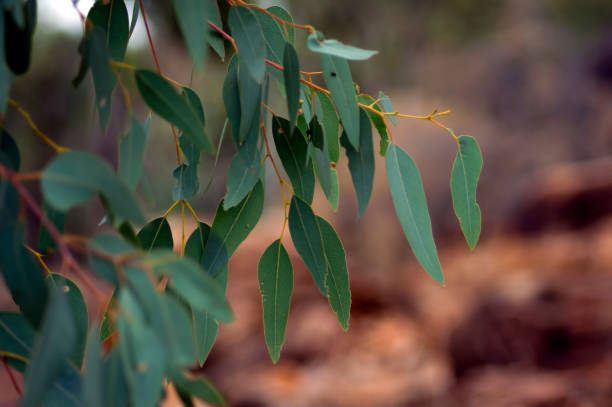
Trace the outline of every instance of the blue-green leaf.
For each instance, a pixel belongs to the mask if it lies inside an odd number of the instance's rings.
[[[476,200],[476,192],[478,180],[481,172],[483,163],[481,151],[475,139],[470,136],[460,136],[458,140],[458,152],[453,166],[451,178],[451,188],[454,210],[457,217],[459,219],[461,228],[470,249],[474,249],[478,241],[481,229],[481,212]]]
[[[186,44],[194,64],[197,70],[201,70],[203,67],[207,49],[207,44],[210,33],[208,26],[205,22],[209,17],[205,12],[206,9],[203,3],[211,3],[210,0],[201,1],[197,0],[173,0],[174,10]]]
[[[283,62],[284,71],[283,72],[286,95],[290,125],[291,131],[295,126],[298,112],[300,105],[300,72],[298,56],[295,50],[291,44],[287,42],[284,47]]]
[[[284,9],[278,6],[271,6],[266,10],[277,17],[289,23],[293,23],[293,19],[291,15]],[[288,24],[284,26],[284,31],[287,35],[286,37],[287,41],[293,44],[294,42],[295,31],[293,26]],[[279,26],[283,27],[279,23]]]
[[[243,143],[247,143],[251,140],[257,140],[260,132],[261,114],[261,107],[263,92],[263,83],[255,81],[245,67],[245,63],[241,61],[238,72],[239,80],[240,108],[240,119],[239,136],[237,146],[240,147]]]
[[[104,407],[104,389],[103,385],[104,377],[104,367],[100,339],[97,330],[97,324],[94,324],[90,330],[87,351],[86,363],[83,381],[83,386],[82,399],[83,405],[90,407]]]
[[[379,103],[382,108],[383,111],[387,113],[391,113],[395,112],[395,111],[390,100],[388,96],[383,93],[381,90],[379,93]],[[392,115],[388,116],[392,123],[395,125],[397,124],[397,120],[396,116]]]
[[[187,396],[194,396],[208,403],[215,405],[224,405],[227,403],[217,388],[204,377],[200,375],[191,377],[187,377],[179,372],[173,372],[169,378],[175,385],[179,393],[182,393]]]
[[[330,161],[336,163],[339,159],[339,122],[335,107],[328,95],[320,91],[316,91],[316,104],[317,116],[321,119],[327,146]]]
[[[216,0],[206,0],[201,3],[200,7],[202,7],[204,15],[204,21],[210,21],[218,27],[222,27],[222,22],[217,2]],[[209,44],[218,55],[221,59],[225,58],[225,48],[224,44],[223,39],[215,30],[208,35],[207,40]],[[205,24],[208,29],[208,25],[206,22]]]
[[[198,112],[191,104],[189,98],[184,95],[179,94],[171,84],[165,79],[153,71],[143,70],[137,70],[135,76],[137,85],[142,97],[149,107],[157,114],[169,122],[176,125],[190,141],[200,149],[214,154],[214,149],[204,130],[204,124]]]
[[[345,135],[341,138],[341,142],[346,151],[349,162],[348,166],[350,170],[353,183],[357,196],[359,213],[358,217],[362,216],[368,205],[371,196],[373,184],[375,168],[374,156],[371,126],[368,116],[364,110],[360,108],[360,150],[356,151],[350,143]]]
[[[396,213],[412,249],[419,262],[430,275],[439,283],[443,283],[444,279],[433,236],[431,223],[425,195],[419,171],[411,157],[395,144],[391,144],[386,154],[386,166],[388,181]]]
[[[60,233],[64,233],[65,219],[65,213],[57,210],[50,205],[44,200],[42,207],[43,210],[48,219],[53,223],[56,228]],[[45,226],[41,224],[38,239],[38,251],[43,254],[46,254],[55,250],[56,246],[56,242],[50,234]]]
[[[244,160],[238,153],[232,160],[227,176],[227,192],[223,201],[223,207],[226,210],[240,203],[249,192],[255,185],[260,177],[263,167],[261,158],[256,156],[251,165],[246,165]]]
[[[307,46],[311,51],[323,54],[327,54],[350,60],[366,60],[378,53],[378,51],[372,50],[367,50],[344,44],[334,39],[324,39],[323,35],[319,32],[315,32],[310,34],[307,40]]]
[[[199,187],[199,182],[197,170],[197,167],[193,165],[182,164],[173,171],[173,176],[176,180],[176,184],[172,192],[172,196],[174,201],[183,199],[188,200],[196,193]]]
[[[359,139],[360,135],[359,128],[359,110],[354,90],[352,77],[348,63],[345,59],[325,54],[322,54],[323,77],[331,93],[331,96],[339,113],[340,118],[349,140],[355,149],[359,151]]]
[[[124,219],[136,222],[144,222],[144,217],[140,209],[127,185],[117,178],[110,166],[96,156],[83,152],[72,151],[58,156],[44,169],[42,176],[42,189],[46,200],[59,211],[66,211],[72,207],[86,202],[96,193],[103,194],[114,214]]]
[[[312,163],[308,156],[307,151],[308,146],[304,139],[297,131],[291,132],[290,124],[287,120],[274,116],[272,119],[274,143],[284,168],[291,182],[295,194],[310,204],[313,198],[315,181]]]
[[[29,358],[36,333],[32,326],[22,313],[12,312],[0,312],[0,352],[5,355],[9,364],[18,371],[23,372],[26,366],[24,360],[27,361]]]
[[[118,175],[133,191],[136,188],[143,172],[143,162],[144,154],[149,134],[140,123],[135,116],[132,116],[130,130],[120,138],[119,142]]]
[[[389,139],[387,127],[384,119],[378,114],[370,110],[367,110],[367,113],[372,123],[376,129],[379,134],[380,138],[379,146],[379,151],[381,156],[385,156],[389,143]],[[372,97],[368,95],[359,95],[357,98],[358,102],[367,105],[372,105],[374,110],[381,111],[380,107]],[[389,116],[394,119],[394,116]]]
[[[146,251],[150,251],[153,249],[160,249],[164,248],[172,250],[174,245],[170,226],[166,218],[161,217],[153,220],[144,225],[137,235],[141,246]]]
[[[278,361],[285,336],[286,326],[289,313],[290,301],[293,289],[293,271],[289,255],[280,240],[276,240],[264,252],[258,264],[258,278],[262,299],[264,331],[267,347],[273,363]]]
[[[246,69],[256,82],[261,83],[265,72],[265,56],[266,48],[262,31],[259,23],[253,12],[246,7],[238,6],[234,6],[230,8],[228,19],[228,23],[239,53],[240,64],[243,69]]]

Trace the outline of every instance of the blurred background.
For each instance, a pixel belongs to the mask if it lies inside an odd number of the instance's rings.
[[[357,222],[357,206],[344,155],[340,161],[340,210],[334,214],[319,188],[314,209],[337,229],[347,252],[353,303],[349,332],[344,333],[287,238],[296,277],[285,346],[279,363],[273,367],[265,347],[255,264],[267,246],[279,235],[283,203],[271,170],[266,209],[258,226],[231,260],[228,295],[238,321],[220,328],[218,340],[202,370],[218,385],[234,406],[398,406],[583,407],[612,405],[612,135],[612,2],[608,0],[392,0],[378,1],[260,1],[260,6],[281,5],[289,10],[297,23],[312,24],[329,38],[380,52],[368,61],[351,63],[354,79],[365,92],[376,95],[380,89],[390,96],[396,110],[409,114],[427,114],[435,108],[453,112],[442,120],[458,134],[473,134],[481,145],[485,163],[478,192],[483,215],[483,230],[479,247],[470,253],[453,214],[448,180],[457,146],[445,132],[429,123],[403,118],[393,130],[395,140],[412,155],[421,170],[447,285],[439,287],[417,264],[397,220],[387,187],[383,161],[379,159],[372,200],[363,218]],[[111,124],[105,133],[98,127],[90,76],[77,90],[69,86],[80,61],[77,48],[82,33],[79,19],[70,0],[39,0],[39,18],[30,73],[16,80],[10,95],[29,113],[40,129],[60,144],[97,152],[116,165],[117,138],[125,131],[126,120],[121,92],[115,92]],[[220,91],[226,65],[210,52],[204,72],[193,72],[169,3],[149,1],[148,14],[163,73],[182,83],[191,83],[204,102],[207,134],[218,141],[225,117]],[[146,155],[147,184],[139,191],[150,218],[161,216],[171,203],[175,157],[170,127],[155,115]],[[211,155],[201,157],[200,192],[192,201],[202,219],[209,222],[225,190],[224,176],[234,151],[228,136],[223,143],[217,168]],[[24,170],[37,170],[54,155],[13,109],[4,122],[21,147]],[[101,204],[94,202],[69,214],[67,228],[69,233],[92,234],[102,216]],[[125,61],[148,69],[154,66],[141,20],[139,21]],[[303,70],[319,71],[319,58],[304,47],[304,33],[296,38]],[[132,94],[138,116],[143,121],[148,112],[135,89],[132,74],[122,75]],[[11,406],[17,397],[2,370],[2,397]],[[271,104],[283,112],[283,102],[273,89]],[[171,217],[176,241],[181,232],[178,217]],[[2,309],[13,307],[3,286]],[[93,1],[80,0],[78,6],[85,14]],[[225,19],[228,5],[220,1]]]

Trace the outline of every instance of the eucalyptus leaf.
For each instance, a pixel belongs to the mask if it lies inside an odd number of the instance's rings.
[[[153,220],[144,225],[137,235],[142,247],[145,251],[150,251],[153,249],[159,249],[166,248],[172,250],[174,245],[170,226],[166,218],[161,217]]]
[[[228,19],[228,23],[238,49],[241,66],[246,69],[255,81],[261,83],[265,72],[265,64],[264,60],[266,49],[264,38],[259,22],[251,10],[242,6],[234,6],[230,8]]]
[[[210,16],[206,14],[206,9],[202,3],[210,3],[210,0],[201,1],[195,0],[173,0],[174,10],[177,17],[177,20],[193,62],[197,70],[201,70],[203,67],[207,49],[206,42],[208,42],[209,32],[208,25],[203,22]]]
[[[476,200],[476,192],[478,180],[481,172],[483,163],[481,151],[475,139],[470,136],[460,136],[458,139],[458,152],[454,163],[450,182],[454,209],[456,215],[459,220],[462,231],[471,250],[475,248],[479,238],[481,229],[481,212]]]
[[[287,42],[284,47],[283,60],[283,65],[284,69],[283,73],[288,109],[290,125],[291,131],[295,127],[298,111],[300,104],[300,72],[298,56],[295,50],[291,44]]]
[[[379,52],[372,50],[367,50],[344,44],[334,39],[324,39],[323,35],[319,32],[315,32],[310,34],[307,40],[307,46],[311,51],[323,54],[327,54],[350,60],[366,60]]]
[[[130,130],[119,139],[118,176],[129,186],[131,190],[134,190],[138,184],[143,172],[144,153],[149,136],[149,132],[145,130],[135,116],[132,116]]]
[[[417,259],[426,271],[438,282],[444,284],[444,279],[433,236],[431,223],[425,195],[419,171],[411,157],[395,144],[391,144],[386,154],[386,166],[388,182],[397,216],[413,251]]]
[[[335,107],[328,95],[318,90],[315,95],[316,99],[316,104],[317,116],[321,121],[323,128],[328,150],[329,158],[334,163],[338,162],[339,158],[339,122]]]

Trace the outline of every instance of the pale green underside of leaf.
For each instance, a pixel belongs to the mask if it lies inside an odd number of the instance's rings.
[[[431,222],[420,174],[412,158],[395,144],[391,144],[386,154],[386,166],[388,181],[396,213],[412,249],[419,262],[430,275],[437,281],[443,285],[444,279],[433,236]]]
[[[311,51],[323,54],[327,54],[342,58],[349,60],[366,60],[378,53],[378,51],[372,50],[367,50],[344,44],[334,39],[323,39],[323,35],[318,32],[310,34],[307,40],[307,46]]]
[[[458,140],[458,152],[453,166],[450,183],[454,210],[456,215],[460,222],[461,229],[470,248],[473,250],[478,242],[481,230],[481,212],[476,200],[476,192],[478,180],[482,169],[483,162],[480,149],[475,139],[470,136],[460,136]]]

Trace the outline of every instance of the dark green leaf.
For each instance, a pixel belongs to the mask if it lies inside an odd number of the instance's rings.
[[[204,223],[200,222],[199,225],[192,233],[189,237],[185,245],[184,252],[185,257],[189,257],[199,264],[201,262],[201,258],[204,251],[204,248],[208,239],[210,231],[210,226]]]
[[[265,64],[264,60],[265,56],[266,48],[262,31],[259,23],[253,12],[246,7],[238,6],[232,6],[229,12],[228,23],[238,49],[241,67],[247,70],[255,81],[261,83],[265,72]]]
[[[83,384],[82,401],[84,406],[93,407],[104,407],[104,391],[107,390],[103,388],[104,372],[104,367],[102,355],[102,351],[96,324],[94,324],[90,330],[87,351],[86,363]]]
[[[372,123],[376,129],[379,134],[380,138],[379,146],[379,151],[381,156],[385,156],[389,143],[389,139],[387,127],[384,119],[379,115],[373,111],[367,110],[367,113]],[[360,103],[367,105],[372,105],[375,110],[381,111],[380,107],[372,97],[368,95],[359,95],[357,98]],[[388,116],[394,118],[394,116]]]
[[[326,282],[328,299],[332,309],[337,314],[337,318],[345,332],[348,328],[348,323],[350,316],[351,297],[345,251],[339,238],[332,226],[322,218],[317,216],[317,224],[321,238],[327,270]]]
[[[104,30],[98,26],[94,26],[92,32],[88,35],[85,47],[87,47],[87,55],[92,71],[96,101],[96,106],[98,110],[102,127],[106,129],[111,113],[111,107],[112,93],[116,83],[116,79],[115,74],[110,64],[110,56],[107,44],[106,34]]]
[[[217,2],[216,0],[207,0],[200,3],[202,4],[199,6],[202,8],[204,15],[204,21],[210,21],[218,27],[222,27],[222,22]],[[209,44],[219,56],[222,60],[225,56],[225,49],[223,39],[216,31],[212,31],[207,37]],[[204,24],[208,27],[209,27],[207,23]]]
[[[66,211],[72,207],[86,202],[96,193],[103,194],[114,214],[124,219],[136,222],[144,222],[144,217],[140,209],[127,185],[117,178],[109,165],[102,161],[96,156],[83,152],[74,151],[59,155],[46,167],[42,175],[42,189],[46,200],[59,211]]]
[[[474,249],[478,241],[481,229],[481,212],[476,200],[476,192],[478,180],[481,172],[483,163],[481,151],[475,139],[470,136],[460,136],[458,140],[458,152],[453,166],[451,178],[451,188],[454,210],[456,215],[460,222],[460,225],[470,249]]]
[[[433,237],[432,228],[425,195],[419,171],[411,157],[395,144],[391,144],[386,154],[386,166],[388,181],[396,212],[405,234],[416,257],[425,270],[439,283],[443,283],[444,279],[435,244]]]
[[[211,3],[210,0],[203,1],[193,0],[173,0],[174,10],[186,44],[194,64],[197,70],[201,70],[203,67],[207,49],[207,45],[209,34],[208,25],[204,23],[208,17],[203,3]]]
[[[24,225],[20,222],[0,226],[0,267],[6,284],[13,300],[19,307],[21,311],[35,328],[39,327],[43,317],[43,313],[46,307],[47,291],[43,278],[41,269],[34,257],[24,246]]]
[[[16,143],[10,134],[4,129],[0,130],[0,162],[8,168],[13,171],[18,171],[20,167],[20,162],[21,162],[19,149]]]
[[[350,60],[364,60],[368,59],[377,53],[379,51],[361,49],[353,46],[346,45],[334,39],[324,39],[323,35],[319,32],[315,32],[310,34],[307,40],[307,45],[310,50],[317,53],[326,54]]]
[[[36,333],[29,322],[21,313],[7,312],[0,312],[0,352],[5,355],[9,364],[20,372],[24,371],[26,362],[29,358]]]
[[[272,120],[274,142],[281,161],[290,180],[295,194],[310,204],[313,198],[315,181],[312,164],[307,154],[307,142],[296,132],[291,132],[289,122],[285,119],[274,116]]]
[[[136,188],[143,172],[143,162],[144,154],[149,134],[134,116],[131,117],[131,126],[129,132],[122,136],[119,141],[118,176],[133,190]]]
[[[357,196],[359,212],[358,217],[362,216],[368,205],[371,196],[373,184],[375,168],[374,156],[371,127],[368,116],[364,110],[360,108],[360,150],[356,152],[344,134],[341,139],[342,146],[345,148],[349,163],[348,165],[350,170],[353,183]]]
[[[53,223],[56,228],[60,233],[64,233],[65,219],[65,213],[58,211],[48,204],[48,202],[44,201],[42,207],[43,210],[48,219]],[[38,251],[41,253],[46,254],[55,250],[56,248],[56,242],[45,227],[41,223],[38,239]]]
[[[123,0],[112,0],[107,3],[103,2],[96,2],[89,11],[87,18],[93,25],[103,30],[110,57],[117,61],[122,61],[125,55],[130,34],[129,21],[127,9]]]
[[[338,162],[339,158],[339,122],[335,107],[328,95],[320,91],[316,91],[316,104],[317,116],[321,119],[323,127],[329,155],[329,159],[333,162]]]
[[[32,45],[32,40],[36,24],[36,16],[37,2],[34,0],[27,0],[13,5],[11,12],[5,7],[4,16],[4,35],[6,39],[2,48],[4,51],[6,63],[13,72],[18,75],[25,73],[28,69],[30,64]],[[21,22],[15,20],[22,20]]]
[[[53,385],[66,368],[66,363],[73,351],[75,343],[76,331],[66,295],[57,287],[53,292],[46,310],[45,319],[33,350],[30,362],[26,368],[25,377],[25,392],[20,406],[27,407],[35,407],[42,403]]]
[[[141,247],[146,251],[150,251],[153,249],[159,249],[166,248],[172,250],[174,245],[170,226],[166,218],[157,218],[143,226],[143,227],[138,233],[138,238],[141,244]]]
[[[144,100],[154,112],[166,120],[176,125],[190,141],[196,145],[199,149],[204,150],[210,153],[214,153],[214,149],[207,136],[204,130],[204,125],[197,112],[186,97],[179,94],[171,84],[165,79],[153,71],[141,70],[137,70],[135,75],[138,88]]]
[[[300,72],[298,56],[295,50],[291,44],[287,42],[284,47],[283,62],[284,71],[283,72],[286,95],[288,108],[288,112],[290,120],[290,129],[293,130],[295,126],[298,112],[300,105]]]
[[[240,120],[239,137],[237,146],[241,146],[244,142],[248,143],[249,139],[257,139],[260,131],[262,94],[263,88],[262,83],[255,81],[245,68],[244,62],[241,61],[238,74],[239,74],[240,109],[241,115]]]
[[[226,111],[227,117],[232,128],[232,135],[237,145],[240,139],[239,135],[241,118],[241,108],[237,57],[233,56],[229,62],[226,76],[224,81],[222,93],[224,104]]]
[[[219,204],[212,226],[210,235],[203,254],[201,264],[206,271],[213,276],[220,272],[226,265],[229,259],[239,245],[248,235],[257,223],[263,210],[264,198],[264,191],[263,184],[259,181],[242,202],[226,211],[223,207],[222,203]]]
[[[267,347],[273,362],[277,362],[280,356],[280,352],[284,341],[291,296],[293,289],[293,271],[289,255],[280,240],[276,240],[264,252],[258,264],[258,278],[262,300],[264,327],[264,331]]]
[[[71,280],[66,277],[53,273],[50,277],[53,281],[49,284],[51,288],[59,288],[64,293],[71,313],[73,318],[73,324],[75,332],[75,340],[72,354],[69,359],[75,366],[80,368],[83,361],[86,346],[88,325],[88,313],[84,298],[78,286]]]
[[[359,128],[359,111],[353,85],[353,82],[348,62],[344,59],[325,54],[320,55],[322,59],[323,75],[326,83],[331,93],[332,98],[338,111],[349,140],[355,149],[359,151],[359,139],[360,135]]]

